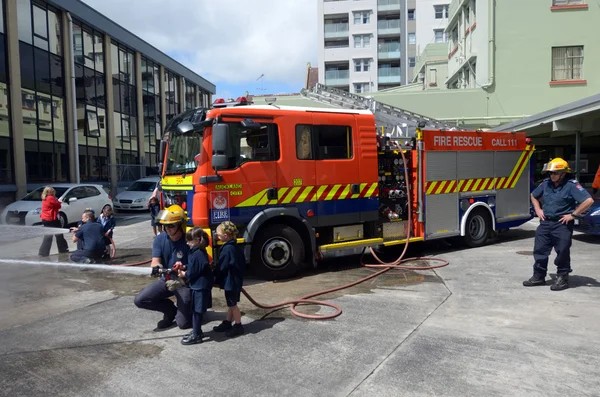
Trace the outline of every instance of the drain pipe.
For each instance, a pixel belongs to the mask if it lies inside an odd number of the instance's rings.
[[[488,0],[488,82],[481,87],[487,90],[492,87],[495,83],[495,19],[495,0]]]
[[[75,60],[73,40],[73,22],[70,13],[66,11],[69,27],[69,40],[71,44],[71,57],[70,61],[71,65],[71,86],[73,102],[73,138],[75,153],[75,169],[76,179],[75,183],[79,184],[80,182],[79,146],[78,145],[78,124],[77,105],[76,88],[75,65]]]

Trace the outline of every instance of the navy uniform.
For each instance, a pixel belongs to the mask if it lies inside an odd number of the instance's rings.
[[[550,178],[544,180],[532,193],[532,197],[543,202],[542,207],[544,217],[536,231],[534,247],[534,254],[533,277],[522,284],[526,286],[545,285],[548,263],[548,259],[553,247],[557,254],[555,261],[557,268],[557,280],[551,289],[556,290],[568,288],[568,275],[571,271],[570,249],[572,241],[574,222],[570,221],[566,223],[561,223],[561,216],[573,214],[577,206],[592,197],[576,179],[569,179],[565,176],[556,187]]]

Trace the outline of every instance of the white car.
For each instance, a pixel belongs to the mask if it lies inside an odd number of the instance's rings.
[[[56,196],[62,204],[59,214],[59,219],[61,222],[61,227],[66,228],[69,224],[78,222],[81,218],[81,215],[86,208],[92,208],[98,217],[104,205],[111,204],[111,198],[101,185],[91,184],[48,184],[56,190]],[[8,205],[0,215],[0,223],[31,226],[41,224],[40,216],[42,204],[41,197],[44,187],[41,187],[31,192],[20,200]]]
[[[148,210],[148,203],[151,197],[160,180],[160,177],[148,177],[139,179],[134,182],[124,191],[118,194],[113,199],[113,207],[117,210]]]

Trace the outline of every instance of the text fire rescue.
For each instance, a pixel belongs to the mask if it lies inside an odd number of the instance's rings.
[[[484,144],[483,137],[479,136],[450,136],[436,135],[433,140],[434,146],[437,147],[441,146],[444,147],[476,147],[483,148]],[[517,146],[517,139],[492,139],[490,144],[494,147],[502,147]]]

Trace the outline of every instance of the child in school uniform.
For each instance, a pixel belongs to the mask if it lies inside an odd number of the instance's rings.
[[[152,217],[151,223],[153,230],[154,235],[156,238],[157,234],[157,228],[159,233],[163,232],[162,231],[162,226],[161,224],[156,222],[156,217],[158,213],[160,210],[160,205],[157,197],[152,197],[149,202],[148,207],[150,209],[151,219]]]
[[[189,247],[187,269],[184,271],[180,269],[178,273],[180,278],[186,277],[188,284],[192,291],[192,305],[193,315],[192,320],[193,328],[192,332],[184,336],[180,342],[184,345],[189,345],[202,343],[203,333],[201,327],[203,314],[207,309],[212,307],[212,299],[213,275],[206,250],[209,240],[209,236],[200,228],[194,228],[186,232],[186,240]]]
[[[111,204],[106,204],[102,209],[100,216],[96,219],[98,223],[102,224],[104,231],[105,235],[104,239],[104,243],[106,247],[106,256],[110,257],[110,247],[111,243],[110,240],[113,235],[113,231],[116,225],[116,221],[113,215],[113,210]]]
[[[216,332],[225,332],[226,336],[231,337],[242,335],[244,331],[241,321],[241,313],[237,304],[240,298],[245,268],[245,257],[243,252],[239,247],[236,242],[238,230],[234,223],[227,221],[220,224],[216,230],[218,239],[224,243],[221,249],[216,265],[217,283],[225,292],[225,296],[228,308],[227,317],[221,324],[212,329]],[[235,322],[232,326],[232,320]]]

